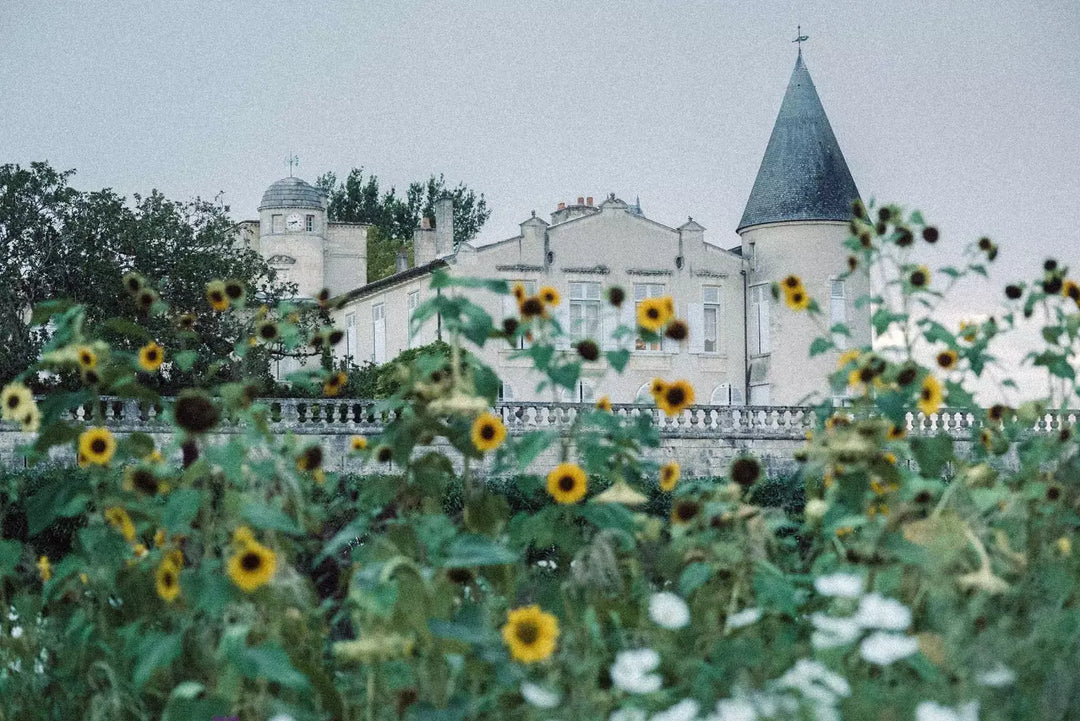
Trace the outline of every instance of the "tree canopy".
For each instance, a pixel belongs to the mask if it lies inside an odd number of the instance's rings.
[[[393,274],[396,254],[401,247],[411,252],[410,241],[423,216],[434,222],[434,202],[445,195],[453,199],[454,207],[454,245],[474,238],[491,214],[485,198],[461,183],[450,189],[443,174],[430,176],[427,180],[410,183],[403,197],[398,195],[394,187],[383,191],[376,175],[365,176],[363,167],[352,169],[341,182],[332,171],[318,177],[315,184],[327,193],[330,221],[368,223],[375,225],[375,231],[369,235],[368,252],[368,282]]]

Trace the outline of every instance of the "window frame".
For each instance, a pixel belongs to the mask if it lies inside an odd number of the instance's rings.
[[[644,282],[644,283],[632,283],[634,320],[636,325],[638,308],[639,304],[646,299],[650,298],[665,297],[667,285],[663,283]],[[647,343],[640,337],[634,337],[634,352],[649,353],[663,353],[665,350],[662,335],[660,340]],[[638,288],[643,288],[645,294],[639,298]]]

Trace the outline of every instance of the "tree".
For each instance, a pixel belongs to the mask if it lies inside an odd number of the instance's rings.
[[[423,216],[434,222],[434,202],[445,195],[453,199],[454,207],[454,233],[455,245],[474,238],[490,216],[485,198],[461,183],[448,189],[444,175],[431,175],[426,181],[410,183],[404,197],[399,197],[394,187],[382,192],[376,175],[365,176],[363,167],[352,169],[344,181],[339,181],[333,172],[320,175],[315,184],[328,194],[328,212],[331,221],[369,223],[376,227],[368,241],[368,282],[393,274],[396,252],[403,247],[411,253],[411,239]]]
[[[31,325],[29,311],[34,305],[49,298],[62,298],[86,305],[87,322],[94,324],[112,318],[139,320],[160,343],[174,337],[176,315],[187,312],[195,313],[197,336],[188,337],[188,349],[198,351],[198,358],[228,357],[244,320],[238,316],[211,313],[205,298],[205,284],[212,278],[236,278],[246,286],[249,294],[272,303],[294,290],[275,281],[274,272],[256,251],[239,245],[236,227],[221,205],[201,200],[176,203],[154,190],[147,196],[134,195],[131,202],[109,189],[84,193],[67,184],[74,170],[59,172],[43,161],[24,167],[14,164],[0,165],[0,382],[6,381],[34,362],[45,339],[44,330]],[[122,277],[131,270],[143,274],[171,308],[170,314],[146,316],[123,289]],[[130,350],[139,340],[113,334],[108,339]],[[239,374],[239,367],[224,365],[219,374]],[[117,324],[99,329],[107,337]]]

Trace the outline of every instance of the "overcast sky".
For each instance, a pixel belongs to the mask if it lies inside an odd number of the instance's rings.
[[[321,172],[363,166],[399,189],[434,172],[483,192],[494,211],[479,240],[509,238],[534,208],[545,220],[558,202],[613,192],[630,201],[639,196],[647,216],[675,227],[691,216],[707,228],[706,240],[730,248],[795,59],[796,24],[810,37],[803,54],[861,194],[919,208],[943,229],[943,250],[987,233],[1002,247],[994,282],[1034,273],[1047,254],[1080,267],[1080,2],[614,2],[608,3],[480,2],[165,2],[0,0],[0,163],[48,159],[57,168],[77,168],[76,188],[109,187],[126,194],[158,188],[172,198],[223,196],[237,218],[253,218],[264,187],[289,173],[283,159],[292,152],[301,158],[297,174],[311,181]],[[990,293],[970,292],[950,312],[959,317],[992,311]]]

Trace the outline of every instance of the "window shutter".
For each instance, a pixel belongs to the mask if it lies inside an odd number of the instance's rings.
[[[619,310],[619,323],[626,326],[635,332],[630,336],[631,340],[631,350],[633,347],[632,339],[636,334],[636,303],[627,297]]]
[[[357,336],[355,327],[350,326],[346,330],[346,354],[352,358],[352,362],[359,365],[359,352],[357,346]]]
[[[569,302],[564,301],[555,307],[554,317],[560,326],[563,332],[556,342],[556,348],[562,350],[568,350],[570,347],[570,333]]]
[[[704,352],[704,305],[701,303],[687,303],[687,320],[689,331],[689,352],[699,354]]]
[[[770,299],[766,292],[762,290],[761,295],[762,297],[758,307],[759,311],[758,325],[760,334],[760,353],[767,353],[771,351],[770,334]]]

